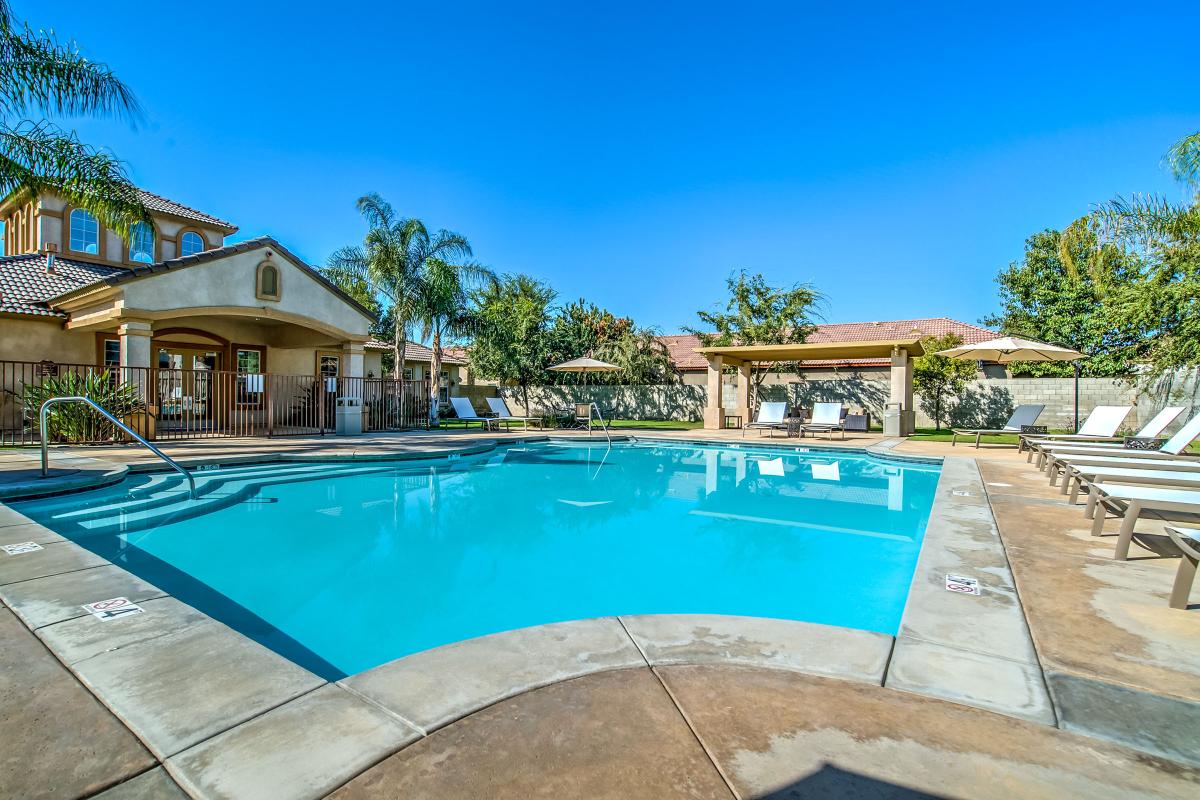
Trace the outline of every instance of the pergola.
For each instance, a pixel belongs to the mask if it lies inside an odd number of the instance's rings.
[[[708,397],[704,417],[704,428],[717,430],[726,426],[726,412],[722,405],[722,377],[725,367],[735,368],[736,406],[729,413],[741,416],[744,424],[751,421],[750,394],[751,373],[753,366],[768,363],[875,358],[891,358],[891,371],[889,407],[898,404],[900,413],[897,417],[885,416],[885,434],[905,436],[913,432],[915,424],[915,410],[913,404],[912,371],[911,357],[924,354],[918,337],[905,339],[791,344],[705,347],[698,350],[708,360]]]

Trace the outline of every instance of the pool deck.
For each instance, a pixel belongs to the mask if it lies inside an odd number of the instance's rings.
[[[934,509],[898,637],[783,620],[681,615],[604,618],[506,632],[425,651],[330,684],[0,504],[0,544],[35,540],[43,550],[0,558],[0,797],[438,797],[1026,797],[1193,797],[1200,793],[1200,607],[1172,611],[1166,602],[1176,562],[1154,517],[1140,522],[1130,561],[1111,561],[1112,537],[1092,538],[1080,507],[1073,507],[1013,448],[973,448],[860,435],[830,442],[749,436],[746,444],[849,448],[945,460]],[[162,449],[191,465],[268,459],[415,457],[468,451],[522,438],[523,434],[483,435],[478,430],[345,438],[166,442]],[[37,477],[36,451],[0,450],[0,499],[21,491],[56,492],[121,480],[126,471],[160,467],[148,454],[128,447],[55,449],[52,480]],[[142,605],[146,613],[105,623],[83,613],[81,603],[122,595]],[[739,432],[636,431],[639,438],[743,442]],[[984,587],[980,597],[951,594],[942,585],[945,573],[971,575]]]

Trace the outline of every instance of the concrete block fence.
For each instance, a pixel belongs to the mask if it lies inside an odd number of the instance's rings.
[[[984,427],[1002,424],[1016,405],[1039,402],[1046,406],[1039,422],[1052,428],[1067,429],[1073,424],[1074,380],[1068,377],[979,377],[951,407],[948,416],[951,426]],[[529,388],[529,397],[532,410],[567,407],[577,402],[595,402],[604,409],[613,409],[617,418],[698,421],[708,400],[706,386],[674,385],[670,386],[546,386]],[[1126,422],[1130,430],[1138,428],[1166,405],[1180,405],[1188,410],[1171,430],[1200,409],[1200,382],[1194,372],[1176,374],[1143,392],[1132,380],[1116,378],[1080,378],[1079,404],[1081,421],[1097,405],[1135,405],[1135,409]],[[809,406],[814,402],[840,401],[855,409],[866,408],[878,421],[888,397],[888,376],[855,372],[844,377],[821,377],[798,382],[763,385],[763,399],[788,401],[796,405]],[[520,389],[507,387],[500,390],[514,408],[522,407]],[[917,424],[923,428],[934,424],[918,402]],[[733,386],[724,386],[723,405],[728,408],[735,405]]]

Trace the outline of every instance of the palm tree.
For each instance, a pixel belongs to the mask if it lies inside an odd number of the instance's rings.
[[[419,219],[399,217],[389,203],[376,193],[370,193],[358,199],[356,206],[368,224],[368,231],[362,244],[340,248],[328,259],[325,273],[338,284],[364,281],[370,292],[383,298],[394,309],[395,319],[393,349],[396,374],[402,377],[406,342],[416,309],[415,296],[430,259],[451,262],[470,257],[473,252],[466,238],[442,229],[431,235]]]
[[[134,224],[151,221],[136,188],[128,179],[123,164],[108,153],[83,144],[73,131],[66,131],[43,117],[58,115],[118,116],[134,123],[140,115],[140,107],[129,89],[103,64],[84,59],[73,42],[60,43],[52,33],[32,30],[27,24],[17,25],[7,0],[0,0],[0,198],[15,196],[18,202],[28,202],[47,190],[92,213],[101,222],[127,239]]]
[[[430,427],[437,427],[443,338],[468,335],[475,328],[477,320],[470,308],[470,298],[473,291],[482,284],[497,285],[499,280],[491,270],[474,263],[452,263],[439,258],[429,258],[414,283],[412,298],[414,317],[421,325],[421,339],[431,339],[431,368],[429,421]]]

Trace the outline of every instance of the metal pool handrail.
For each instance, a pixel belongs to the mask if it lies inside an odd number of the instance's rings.
[[[591,410],[594,410],[606,435],[607,440],[610,447],[612,442],[608,427],[597,404],[591,401],[590,406]],[[589,428],[589,434],[590,432],[590,426]]]
[[[85,403],[125,433],[144,446],[178,472],[187,480],[189,487],[189,497],[196,500],[196,487],[194,479],[187,470],[91,399],[83,396],[62,396],[49,398],[40,407],[41,470],[42,477],[48,476],[48,433],[47,414],[50,406],[61,403],[74,402]]]

